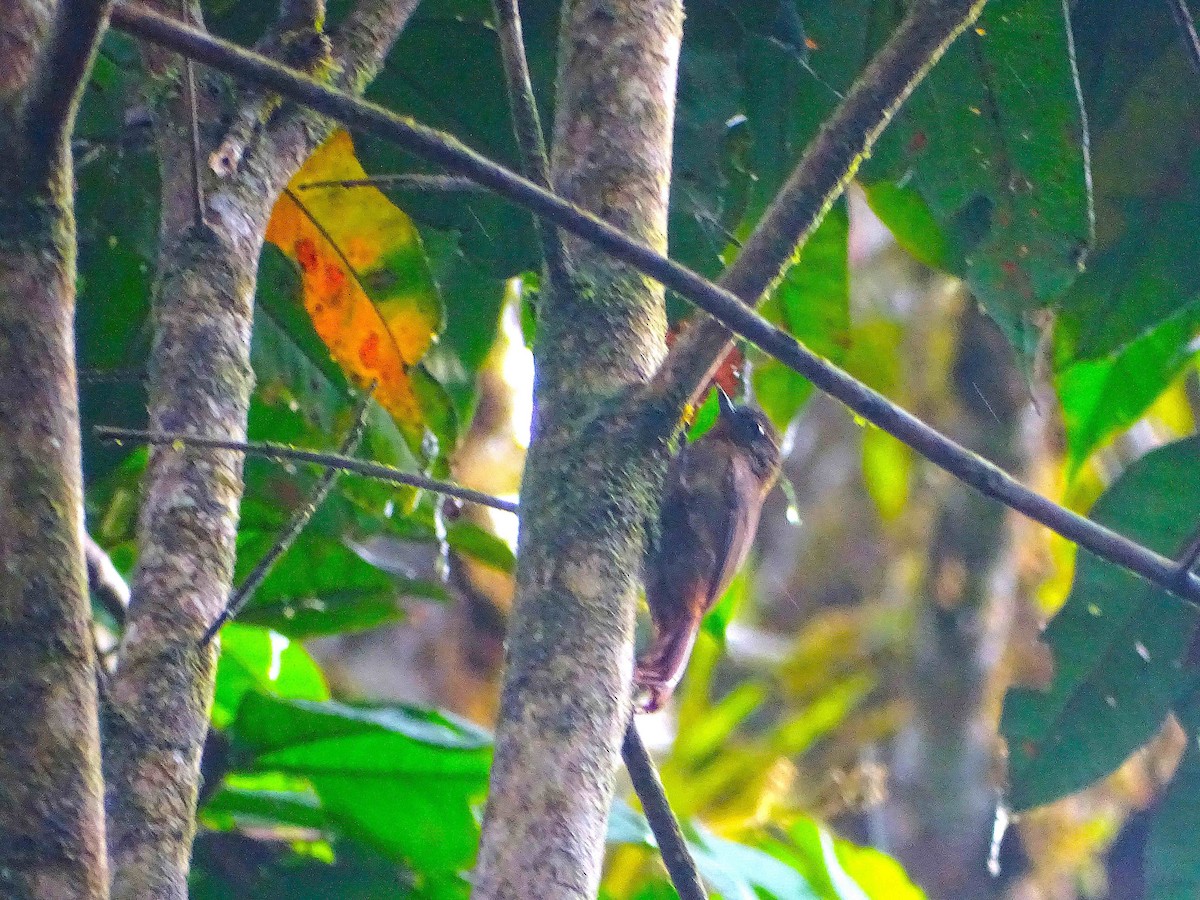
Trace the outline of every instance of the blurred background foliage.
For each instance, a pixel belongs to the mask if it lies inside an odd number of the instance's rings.
[[[724,898],[1188,898],[1199,896],[1196,610],[986,502],[752,349],[734,360],[745,390],[785,431],[792,496],[772,496],[753,559],[709,619],[674,708],[641,722],[711,891]],[[995,0],[927,78],[763,306],[764,314],[827,358],[1046,494],[1170,556],[1181,552],[1200,519],[1197,346],[1200,317],[1200,92],[1166,2]],[[191,891],[196,898],[465,897],[486,787],[504,624],[511,598],[516,518],[346,476],[237,622],[225,628]],[[381,381],[360,455],[515,498],[528,434],[539,259],[529,215],[478,190],[431,191],[404,178],[366,188],[329,185],[330,179],[439,174],[392,147],[340,132],[292,182],[262,255],[256,301],[251,437],[332,450],[350,424],[355,385]],[[895,0],[687,0],[672,187],[671,255],[710,276],[732,258],[807,143],[903,12]],[[157,244],[157,170],[147,129],[147,84],[130,41],[108,35],[75,134],[81,250],[78,325],[90,531],[126,574],[136,565],[134,524],[144,451],[91,440],[91,425],[143,425],[149,294]],[[517,165],[490,5],[486,0],[425,0],[369,92],[371,99],[439,127],[510,167]],[[319,474],[250,458],[238,542],[240,579],[268,550]],[[604,898],[673,897],[635,801],[625,787],[611,818]],[[552,122],[557,3],[529,0],[521,5],[538,101]],[[248,46],[272,20],[272,2],[206,2],[209,28]],[[675,327],[689,310],[670,297]]]

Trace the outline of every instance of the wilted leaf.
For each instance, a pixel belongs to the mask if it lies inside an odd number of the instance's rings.
[[[376,398],[410,435],[420,435],[440,410],[416,390],[417,366],[442,326],[442,309],[417,231],[407,216],[375,188],[304,187],[310,183],[366,177],[347,133],[339,131],[309,158],[276,204],[266,236],[300,267],[303,301],[317,332],[341,368],[361,386],[377,381]]]

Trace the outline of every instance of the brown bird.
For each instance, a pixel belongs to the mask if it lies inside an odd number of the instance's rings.
[[[734,405],[723,391],[719,391],[720,413],[717,422],[705,435],[682,449],[669,467],[661,510],[658,540],[648,558],[645,576],[647,599],[655,629],[654,639],[638,659],[634,677],[642,711],[657,711],[671,695],[684,671],[704,615],[722,595],[749,552],[757,526],[763,501],[777,480],[782,462],[779,440],[774,428],[761,410]]]

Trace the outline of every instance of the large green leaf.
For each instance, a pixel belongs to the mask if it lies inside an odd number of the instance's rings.
[[[422,5],[397,41],[382,71],[368,89],[368,98],[435,127],[449,131],[467,145],[517,171],[519,160],[509,116],[509,106],[497,39],[489,4],[436,2]],[[461,232],[463,250],[486,265],[496,277],[508,277],[525,270],[539,268],[539,252],[531,216],[524,211],[487,193],[430,193],[398,190],[388,191],[394,201],[420,222]],[[523,29],[539,98],[548,99],[553,86],[554,3],[522,4]],[[372,173],[430,171],[393,146],[371,139],[356,140],[363,165]],[[549,109],[543,111],[543,120],[550,123]]]
[[[800,818],[782,835],[775,836],[764,844],[764,849],[778,858],[786,861],[802,873],[819,897],[843,900],[924,900],[925,895],[908,877],[901,866],[889,856],[875,849],[859,846],[837,837],[825,826],[811,819]]]
[[[447,874],[469,866],[479,834],[474,809],[484,796],[491,754],[489,737],[474,727],[439,714],[405,707],[363,708],[341,704],[281,700],[252,693],[243,702],[233,730],[238,750],[250,754],[255,770],[281,772],[306,778],[314,787],[331,819],[354,835],[421,872]]]
[[[1121,568],[1081,552],[1074,583],[1065,605],[1047,627],[1043,637],[1054,655],[1054,679],[1046,691],[1013,687],[1005,699],[1000,731],[1008,743],[1010,774],[1009,802],[1018,811],[1041,805],[1080,789],[1109,772],[1154,735],[1174,703],[1184,683],[1183,661],[1197,624],[1197,610]],[[1160,448],[1134,463],[1094,506],[1090,517],[1163,554],[1174,555],[1195,527],[1195,511],[1200,508],[1200,438],[1191,438]]]
[[[240,703],[247,693],[254,691],[289,698],[312,700],[329,700],[329,691],[319,667],[302,647],[280,633],[264,628],[232,622],[221,630],[221,654],[219,658],[212,718],[216,727],[225,727],[233,721]]]
[[[822,356],[836,362],[841,360],[849,343],[849,280],[847,250],[849,223],[845,202],[840,202],[832,208],[822,224],[805,244],[798,257],[761,305],[760,310],[764,316]],[[756,400],[781,430],[787,427],[811,394],[812,386],[806,379],[776,360],[754,353],[753,382]]]
[[[695,827],[696,836],[690,845],[698,869],[709,886],[725,900],[754,900],[761,897],[775,898],[775,900],[819,900],[820,896],[805,877],[793,867],[756,848],[721,838],[701,827]]]
[[[1029,356],[1035,348],[1039,332],[1032,316],[1072,283],[1092,239],[1092,214],[1084,122],[1063,0],[995,0],[987,5],[976,26],[965,31],[920,85],[882,141],[863,178],[870,183],[881,178],[914,185],[948,235],[951,246],[964,255],[961,273],[1018,350]]]
[[[1200,123],[1200,100],[1193,89],[1195,76],[1178,37],[1167,3],[1149,4],[1139,11],[1138,28],[1129,28],[1126,8],[1104,0],[1082,0],[1073,11],[1082,83],[1092,139],[1098,247],[1088,265],[1089,271],[1060,300],[1059,365],[1109,355],[1200,299],[1200,285],[1194,264],[1198,240],[1194,226],[1200,189],[1200,158],[1193,138]]]
[[[1055,374],[1055,387],[1062,405],[1068,452],[1068,473],[1073,475],[1090,454],[1112,436],[1134,424],[1169,384],[1177,378],[1195,354],[1190,345],[1200,323],[1200,310],[1188,310],[1166,321],[1104,358],[1079,360]]]

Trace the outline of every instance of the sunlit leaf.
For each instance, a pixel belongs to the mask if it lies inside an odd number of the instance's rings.
[[[295,177],[273,211],[266,238],[300,266],[303,301],[317,332],[341,368],[360,385],[378,382],[375,397],[410,434],[420,435],[439,409],[415,389],[416,368],[442,325],[442,307],[416,230],[409,219],[375,188],[305,187],[311,183],[366,177],[356,158],[349,135],[339,131],[311,156]]]
[[[788,830],[789,843],[776,839],[766,845],[771,852],[787,860],[805,875],[820,896],[846,900],[924,900],[925,894],[912,882],[899,864],[885,854],[871,848],[859,846],[835,836],[826,826],[807,818],[800,818]]]
[[[848,213],[844,202],[839,202],[830,211],[822,224],[805,244],[796,260],[760,306],[762,315],[820,355],[835,362],[842,360],[849,343]],[[753,374],[755,398],[779,428],[786,428],[811,394],[812,386],[806,379],[776,360],[755,352]]]
[[[1077,362],[1055,375],[1055,386],[1062,404],[1068,451],[1068,473],[1072,476],[1092,452],[1114,435],[1137,421],[1158,397],[1177,377],[1195,355],[1192,344],[1200,323],[1200,311],[1184,313],[1168,320],[1107,357]]]
[[[304,648],[283,635],[269,629],[240,623],[230,623],[220,631],[221,653],[219,658],[212,718],[214,726],[226,727],[233,721],[240,703],[248,692],[255,691],[282,697],[310,700],[325,700],[329,698],[329,691],[321,671]]]
[[[253,756],[255,769],[302,776],[311,782],[330,818],[356,836],[420,871],[446,874],[468,866],[479,836],[473,808],[484,796],[491,756],[490,738],[476,728],[439,714],[406,707],[353,707],[342,704],[285,701],[251,693],[243,703],[233,730],[237,747]]]

